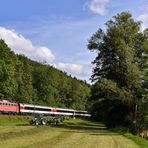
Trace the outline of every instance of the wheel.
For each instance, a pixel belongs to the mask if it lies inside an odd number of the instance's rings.
[[[39,125],[39,123],[37,122],[35,122],[35,125]]]
[[[46,124],[46,121],[45,120],[41,120],[41,124],[44,125]]]

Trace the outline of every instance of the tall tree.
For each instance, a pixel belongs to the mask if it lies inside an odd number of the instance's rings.
[[[145,55],[145,49],[147,48],[146,43],[146,38],[143,32],[140,32],[140,22],[136,22],[132,17],[132,15],[128,12],[123,12],[120,14],[118,14],[106,23],[107,28],[105,33],[101,28],[90,38],[88,46],[89,50],[97,52],[97,56],[93,63],[95,66],[93,71],[92,80],[94,84],[92,91],[92,97],[94,101],[94,107],[99,106],[105,103],[109,105],[105,106],[110,109],[108,111],[106,114],[106,120],[110,121],[111,124],[127,123],[131,123],[136,120],[137,103],[141,97],[140,91],[141,89],[141,65],[145,65],[143,63],[142,56]]]

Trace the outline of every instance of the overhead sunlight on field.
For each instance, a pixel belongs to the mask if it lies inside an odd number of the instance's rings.
[[[62,124],[60,124],[56,126],[30,126],[27,122],[26,118],[27,119],[29,117],[25,117],[25,120],[20,117],[13,117],[7,118],[9,117],[3,117],[3,121],[5,118],[5,122],[0,122],[0,147],[7,148],[21,147],[32,148],[39,148],[43,147],[50,148],[100,148],[138,148],[138,146],[132,141],[117,133],[109,132],[111,131],[106,130],[106,127],[102,124],[80,119],[73,119],[67,120]],[[18,122],[14,122],[17,124],[12,124],[16,119],[22,121]],[[7,121],[7,125],[5,125],[6,123]],[[9,119],[9,124],[8,122]],[[22,122],[23,124],[20,123]]]

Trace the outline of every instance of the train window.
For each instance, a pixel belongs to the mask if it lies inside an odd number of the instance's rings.
[[[45,111],[51,111],[51,109],[45,108],[32,107],[26,106],[25,109],[28,110],[32,110]]]
[[[58,109],[55,111],[60,112],[69,113],[73,113],[73,111],[69,110],[71,111],[67,110],[58,110]]]

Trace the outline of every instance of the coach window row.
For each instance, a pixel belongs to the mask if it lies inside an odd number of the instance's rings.
[[[16,106],[18,105],[14,104],[2,103],[0,101],[0,105],[12,106]]]

